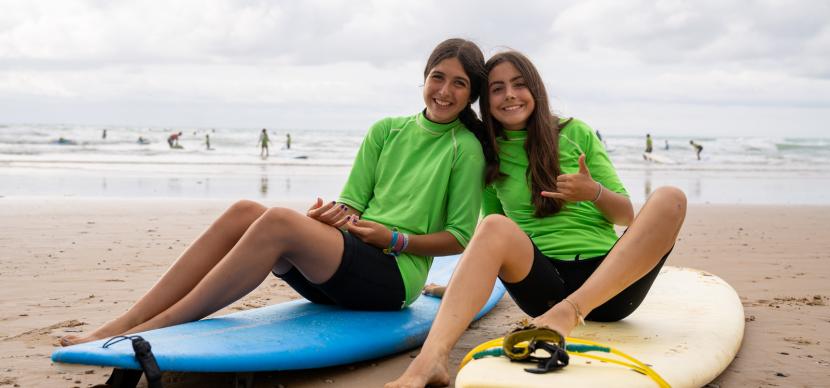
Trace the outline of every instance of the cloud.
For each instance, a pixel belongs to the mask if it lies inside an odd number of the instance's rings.
[[[61,2],[5,0],[0,19],[0,98],[29,113],[12,115],[8,104],[0,113],[6,117],[28,117],[27,121],[61,121],[71,105],[84,111],[71,114],[72,121],[85,116],[93,123],[102,106],[121,112],[142,110],[156,116],[154,122],[182,120],[177,112],[208,110],[234,116],[231,108],[267,121],[270,110],[276,118],[292,117],[290,125],[306,125],[302,120],[317,120],[327,126],[358,122],[376,114],[408,114],[422,106],[420,85],[424,63],[435,43],[455,35],[475,40],[488,56],[508,46],[526,53],[540,69],[557,108],[575,113],[587,112],[603,121],[602,110],[635,123],[641,114],[619,107],[646,107],[662,118],[686,111],[722,114],[731,107],[746,112],[811,110],[802,126],[819,134],[818,116],[830,120],[830,2],[823,1],[633,1],[589,0],[531,1],[518,4],[496,1],[374,1],[320,0],[291,2],[253,1],[81,1]],[[663,120],[667,126],[682,130],[682,125]],[[36,101],[48,101],[49,109],[41,109]],[[303,109],[315,115],[301,115]],[[124,115],[134,121],[138,115]],[[232,124],[233,116],[222,120]]]
[[[580,3],[570,8],[556,21],[553,32],[568,49],[582,51],[609,49],[624,51],[644,64],[680,66],[719,66],[727,68],[753,68],[802,76],[819,76],[826,73],[827,58],[830,53],[830,3],[821,1],[754,1],[748,6],[747,2],[701,1],[697,2],[675,1],[649,1],[621,2],[602,0]]]

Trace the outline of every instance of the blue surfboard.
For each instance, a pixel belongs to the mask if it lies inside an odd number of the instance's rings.
[[[420,346],[424,341],[438,310],[440,299],[421,295],[416,302],[401,311],[383,312],[347,310],[331,306],[314,304],[304,300],[293,301],[145,332],[137,333],[150,343],[161,371],[216,372],[237,372],[278,371],[317,368],[347,364],[385,356]],[[56,349],[52,355],[53,362],[107,366],[128,369],[139,369],[130,341],[122,341],[103,349],[103,340]],[[458,256],[436,258],[428,276],[428,283],[447,284],[458,260]],[[476,318],[480,318],[494,307],[504,294],[504,287],[497,281],[489,299]]]

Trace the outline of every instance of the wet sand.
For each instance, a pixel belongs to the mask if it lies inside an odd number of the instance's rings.
[[[40,387],[63,386],[85,387],[106,381],[110,368],[52,364],[49,358],[58,337],[67,333],[89,331],[125,309],[149,288],[177,256],[230,202],[222,200],[0,199],[0,339],[0,386]],[[668,265],[693,267],[711,272],[728,281],[740,294],[746,314],[746,329],[742,348],[733,363],[711,386],[821,386],[830,372],[830,289],[827,285],[830,274],[830,242],[826,237],[830,224],[830,207],[803,206],[691,205],[685,226]],[[379,386],[401,374],[418,349],[391,357],[335,368],[283,373],[259,373],[254,375],[256,387],[304,387],[321,386],[354,387]],[[473,324],[453,351],[451,368],[453,375],[461,357],[474,345],[502,335],[523,315],[507,297],[484,319]],[[269,277],[259,288],[245,298],[220,311],[218,315],[298,298],[297,294],[275,277]],[[166,373],[166,387],[234,386],[234,374]],[[282,202],[284,206],[303,209],[307,204]]]

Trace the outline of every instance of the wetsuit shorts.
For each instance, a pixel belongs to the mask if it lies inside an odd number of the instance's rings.
[[[273,273],[286,282],[303,297],[314,303],[336,305],[351,309],[364,310],[399,310],[403,308],[405,300],[405,288],[401,274],[394,257],[383,253],[382,250],[366,243],[349,233],[341,232],[344,240],[344,250],[340,265],[331,278],[322,284],[315,284],[305,278],[295,266],[284,274]]]
[[[508,292],[517,304],[524,312],[533,317],[541,315],[579,288],[590,276],[602,262],[607,254],[599,257],[585,258],[576,257],[573,261],[560,260],[548,258],[533,243],[534,253],[533,263],[529,273],[524,279],[516,283],[503,282]],[[611,299],[589,313],[585,319],[602,322],[611,322],[620,320],[626,317],[636,310],[645,297],[671,251],[670,249],[655,266],[652,270]]]

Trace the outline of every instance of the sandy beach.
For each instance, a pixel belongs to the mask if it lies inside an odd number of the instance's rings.
[[[0,387],[85,387],[105,382],[110,368],[52,364],[49,358],[58,337],[67,333],[91,330],[122,311],[147,290],[190,241],[231,202],[223,200],[0,199],[0,352]],[[732,387],[785,386],[800,387],[824,385],[830,372],[830,295],[830,240],[826,239],[830,223],[830,206],[717,205],[691,204],[684,227],[668,265],[692,267],[714,273],[729,282],[741,296],[746,314],[746,329],[742,347],[732,365],[709,386]],[[255,376],[256,387],[302,387],[323,386],[354,387],[379,386],[401,374],[418,349],[391,357],[328,369],[283,373],[260,373]],[[453,351],[451,368],[453,375],[461,357],[474,345],[501,335],[523,315],[507,296],[488,316],[473,325]],[[256,291],[222,311],[218,315],[298,298],[297,294],[276,278],[270,276]],[[170,387],[233,386],[234,374],[205,374],[167,373],[165,384]],[[286,206],[303,209],[306,203],[282,203]]]

